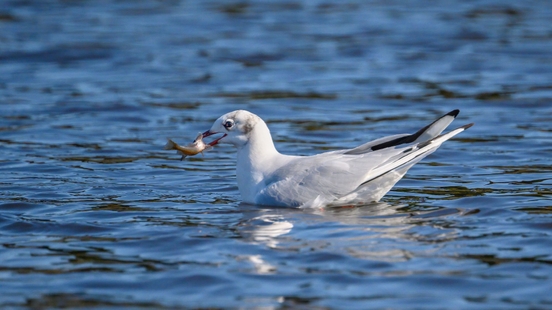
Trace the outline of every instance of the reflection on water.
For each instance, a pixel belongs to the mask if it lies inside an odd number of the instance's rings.
[[[264,244],[269,247],[276,248],[278,244],[276,237],[289,233],[293,227],[293,224],[287,221],[280,215],[272,215],[268,214],[253,218],[239,224],[241,236],[250,242],[255,242]]]
[[[222,1],[4,1],[0,7],[0,288],[0,306],[4,308],[335,308],[497,308],[547,308],[551,303],[551,164],[552,79],[550,27],[551,7],[547,1],[451,1],[444,3],[374,1],[254,1],[230,3]],[[476,122],[467,134],[450,141],[414,167],[381,202],[363,206],[295,210],[242,205],[235,182],[235,150],[222,144],[207,154],[180,161],[178,156],[162,149],[167,137],[189,142],[223,113],[245,108],[265,118],[281,153],[305,155],[355,146],[383,136],[414,131],[451,109],[460,108],[459,123]]]
[[[276,214],[264,214],[240,222],[237,226],[241,237],[244,241],[256,244],[261,244],[269,248],[276,249],[278,248],[278,237],[288,233],[293,229],[293,224],[285,219],[282,215]],[[264,260],[262,255],[246,255],[244,256],[239,256],[239,259],[248,260],[253,266],[257,274],[272,274],[277,271],[277,267],[268,263]]]

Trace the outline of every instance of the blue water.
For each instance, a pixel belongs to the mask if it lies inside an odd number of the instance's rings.
[[[181,308],[452,309],[552,308],[552,23],[552,5],[547,1],[285,1],[8,1],[0,5],[0,308]],[[476,123],[414,167],[381,202],[355,208],[295,209],[271,208],[241,204],[235,180],[235,150],[223,144],[206,154],[179,161],[179,156],[163,149],[167,136],[185,144],[222,114],[237,109],[248,109],[266,120],[281,153],[306,155],[353,146],[387,135],[413,132],[455,107],[462,111],[453,126]]]

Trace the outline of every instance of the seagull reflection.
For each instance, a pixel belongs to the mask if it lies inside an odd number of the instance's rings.
[[[455,230],[450,228],[445,218],[448,216],[462,214],[461,210],[448,208],[427,210],[411,210],[404,204],[392,204],[384,202],[376,202],[361,207],[345,208],[341,207],[320,209],[314,212],[324,216],[324,221],[344,223],[343,233],[340,244],[332,246],[338,251],[345,250],[349,255],[359,258],[379,261],[392,262],[409,260],[413,257],[431,255],[435,248],[428,245],[456,238],[458,234]]]
[[[285,219],[283,215],[277,214],[264,214],[243,221],[239,224],[242,237],[256,243],[262,243],[271,248],[276,248],[278,244],[277,237],[288,233],[293,229],[293,224]]]
[[[279,209],[268,209],[256,209],[251,213],[252,217],[242,220],[238,225],[239,231],[243,239],[250,243],[258,244],[262,244],[272,249],[278,248],[279,241],[279,237],[288,233],[293,229],[293,224],[282,215],[277,213]],[[256,274],[271,274],[277,272],[277,267],[267,262],[262,255],[257,254],[255,255],[241,255],[238,259],[243,261],[247,261],[251,263],[254,269]],[[252,207],[243,205],[245,209]]]
[[[250,243],[264,245],[269,248],[287,251],[294,251],[309,248],[309,253],[339,253],[362,259],[385,262],[407,261],[414,257],[432,255],[435,250],[433,244],[457,238],[457,232],[447,224],[446,216],[461,215],[461,210],[445,208],[426,210],[402,204],[390,204],[383,201],[362,206],[348,207],[331,207],[312,209],[263,208],[258,206],[241,205],[244,217],[236,227],[243,241]],[[241,255],[239,260],[251,262],[256,273],[263,274],[277,272],[277,267],[269,263],[271,257],[257,252],[252,255]],[[293,224],[302,223],[297,228]]]

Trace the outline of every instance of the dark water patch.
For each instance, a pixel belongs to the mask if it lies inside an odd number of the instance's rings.
[[[57,158],[63,161],[70,162],[75,161],[88,163],[89,162],[103,164],[115,164],[128,163],[136,161],[142,159],[140,158],[118,157],[87,157],[80,156],[76,157],[67,157]]]
[[[275,62],[284,60],[287,54],[281,53],[266,53],[262,52],[260,53],[256,53],[243,55],[242,53],[239,53],[227,55],[221,55],[217,56],[217,60],[222,61],[228,61],[228,60],[240,63],[245,67],[260,67],[264,65],[268,62]]]
[[[17,131],[25,129],[32,127],[32,125],[13,125],[9,126],[0,126],[0,132],[4,131]]]
[[[127,137],[129,138],[112,138],[108,140],[111,142],[115,142],[132,143],[143,143],[151,141],[148,139],[133,138]]]
[[[99,150],[103,148],[98,144],[96,143],[70,143],[66,145],[69,146],[80,148],[90,149]]]
[[[532,180],[516,181],[512,181],[511,184],[514,185],[526,185],[542,183],[546,181],[548,181],[548,179],[534,179],[536,180]]]
[[[375,123],[379,122],[396,121],[408,119],[409,119],[413,116],[409,115],[405,114],[406,115],[390,116],[385,116],[377,117],[365,116],[363,119],[368,122]]]
[[[9,116],[5,116],[2,118],[9,120],[30,120],[31,118],[31,116],[25,115],[7,115]]]
[[[478,100],[504,100],[509,99],[512,94],[513,93],[507,92],[498,92],[494,91],[496,92],[484,92],[477,94],[476,94],[474,98]]]
[[[552,128],[544,128],[539,126],[529,125],[518,125],[517,127],[520,129],[526,130],[531,132],[535,131],[546,132],[544,133],[551,132],[552,132]]]
[[[195,109],[199,108],[202,104],[201,102],[170,102],[166,103],[156,102],[147,102],[142,104],[153,107],[160,107],[178,110],[184,110]]]
[[[469,188],[461,186],[449,186],[445,187],[435,188],[430,188],[426,187],[422,189],[397,189],[397,191],[409,193],[416,193],[421,194],[426,197],[429,196],[440,196],[440,199],[454,199],[464,197],[468,197],[483,196],[490,193],[494,193],[494,190],[489,188]]]
[[[32,63],[39,62],[52,62],[62,64],[66,64],[81,61],[101,60],[111,57],[112,49],[111,47],[92,43],[94,44],[87,44],[68,46],[62,46],[35,52],[21,52],[23,51],[14,52],[0,53],[0,61],[11,62],[28,62]]]
[[[72,294],[58,293],[56,294],[46,294],[36,298],[27,299],[23,304],[13,304],[7,303],[6,306],[11,307],[22,306],[34,309],[55,308],[59,309],[66,308],[104,308],[108,309],[113,308],[152,309],[173,309],[173,308],[159,303],[151,302],[118,301],[109,301],[108,295],[97,295],[97,296],[86,294]]]
[[[525,174],[534,173],[538,174],[543,173],[551,173],[552,171],[552,166],[550,165],[523,165],[519,166],[489,166],[484,168],[493,169],[497,169],[502,171],[502,173],[507,174]]]
[[[488,16],[498,16],[515,17],[519,17],[523,15],[523,12],[519,9],[505,5],[499,5],[493,6],[483,7],[471,10],[465,14],[469,18],[484,18]]]
[[[162,164],[160,165],[154,165],[150,166],[153,168],[160,169],[180,170],[184,170],[184,171],[188,170],[188,168],[175,165]],[[195,171],[201,171],[199,170],[195,169],[197,170]]]
[[[11,203],[4,203],[0,204],[0,209],[2,213],[9,213],[24,214],[28,212],[32,212],[34,210],[40,209],[44,207],[44,206],[45,205],[22,202],[15,202]]]
[[[247,13],[250,6],[248,3],[244,2],[238,2],[238,3],[223,5],[218,8],[220,12],[225,13],[231,15],[241,15]]]
[[[425,212],[419,213],[421,212],[417,212],[418,214],[413,215],[412,218],[415,219],[435,219],[439,217],[444,217],[459,214],[460,210],[456,209],[452,209],[444,208],[438,210],[432,211],[427,210],[427,208],[425,208]],[[418,211],[413,208],[406,208],[402,210],[413,212],[411,211]],[[462,214],[465,215],[469,215],[466,213]],[[471,212],[471,214],[476,214],[473,212]]]
[[[123,212],[135,212],[146,211],[142,208],[140,208],[122,204],[114,203],[109,203],[107,204],[103,204],[96,206],[91,209],[91,211],[104,211]]]
[[[493,255],[466,255],[461,258],[466,259],[475,259],[490,266],[493,266],[501,264],[520,263],[537,263],[552,264],[552,260],[548,259],[547,260],[548,256],[534,257],[507,258],[500,258]]]
[[[215,95],[219,97],[236,98],[246,98],[252,100],[277,99],[288,99],[292,98],[303,99],[336,99],[338,95],[332,94],[327,94],[312,92],[303,93],[299,93],[291,91],[255,91],[257,92],[243,93],[222,93]]]
[[[322,130],[326,131],[333,128],[337,130],[345,130],[348,128],[364,124],[364,122],[346,121],[324,121],[326,122],[318,121],[312,121],[308,120],[304,121],[296,120],[290,123],[294,124],[293,125],[298,127],[302,130],[309,131],[318,131]],[[292,141],[287,141],[290,142]]]
[[[57,126],[52,126],[52,128],[56,129],[65,130],[63,129],[72,130],[77,129],[79,128],[73,125],[55,125]]]
[[[19,18],[15,15],[11,14],[7,12],[0,12],[0,22],[15,22],[19,21]]]
[[[500,92],[498,91],[488,92],[484,92],[473,94],[465,94],[444,89],[439,89],[430,93],[424,92],[420,94],[413,95],[409,94],[388,94],[380,95],[379,98],[385,99],[404,100],[423,101],[430,100],[435,98],[446,99],[468,99],[468,98],[485,101],[497,100],[495,101],[503,100],[507,100],[517,93],[513,92],[507,91]]]
[[[552,214],[552,206],[545,206],[541,207],[525,207],[516,209],[516,210],[525,212],[531,214]]]
[[[501,141],[504,138],[500,136],[484,136],[486,137],[470,138],[461,138],[463,137],[454,138],[456,141],[466,143],[484,143]],[[518,138],[520,139],[523,138],[522,136]]]
[[[63,223],[52,220],[44,219],[33,217],[21,217],[11,223],[8,223],[2,226],[2,230],[6,233],[13,234],[33,233],[40,234],[38,233],[67,234],[86,234],[104,232],[109,231],[109,229],[95,225],[88,224],[68,223]]]
[[[92,267],[77,268],[70,270],[41,269],[26,267],[16,267],[4,268],[0,267],[0,271],[13,273],[21,275],[34,275],[38,274],[47,275],[60,275],[74,273],[89,273],[100,272],[105,273],[119,273],[122,271],[115,270],[110,268],[102,267]]]

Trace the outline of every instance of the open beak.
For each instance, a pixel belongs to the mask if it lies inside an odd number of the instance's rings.
[[[222,139],[228,135],[226,134],[224,134],[224,135],[216,139],[209,143],[208,144],[209,146],[213,146],[217,144]],[[209,130],[207,131],[206,131],[202,134],[202,138],[208,137],[212,135],[217,134],[217,132],[212,132]]]

